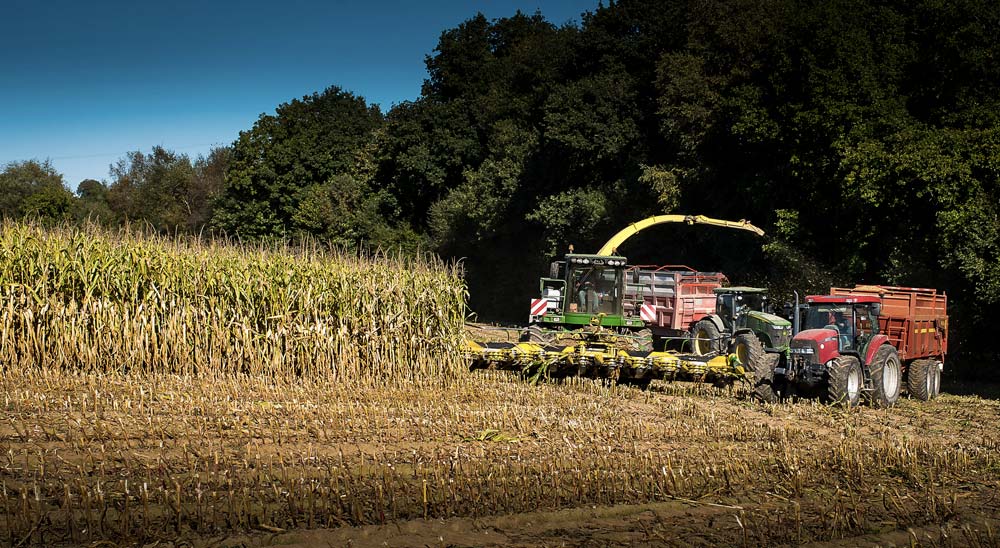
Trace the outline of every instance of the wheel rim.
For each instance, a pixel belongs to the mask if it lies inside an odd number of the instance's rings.
[[[885,361],[882,370],[882,385],[884,393],[888,397],[892,397],[898,392],[899,386],[899,368],[897,363],[890,358]]]
[[[707,340],[709,337],[708,333],[704,329],[700,329],[696,331],[695,349],[697,354],[707,354],[711,341]]]
[[[852,368],[849,372],[847,379],[847,394],[849,399],[853,401],[858,395],[860,391],[861,379],[860,370],[856,368]]]
[[[747,365],[747,360],[748,352],[746,344],[742,343],[738,343],[735,349],[737,358],[741,365]]]

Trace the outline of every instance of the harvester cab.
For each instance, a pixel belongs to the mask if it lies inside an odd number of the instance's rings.
[[[624,315],[626,257],[579,254],[566,254],[565,260],[552,263],[549,277],[540,279],[541,298],[532,301],[529,323],[534,324],[575,328],[590,326],[642,328],[644,322],[639,318]]]

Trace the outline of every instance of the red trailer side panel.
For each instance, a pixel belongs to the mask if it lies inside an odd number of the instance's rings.
[[[943,361],[947,351],[947,296],[933,289],[872,285],[861,285],[854,288],[831,288],[831,295],[875,295],[881,297],[882,307],[880,318],[880,331],[888,336],[891,344],[896,347],[902,360],[907,361],[920,358],[935,358]]]
[[[670,265],[661,267],[653,266],[632,266],[626,272],[625,311],[637,315],[636,309],[642,304],[654,306],[655,312],[655,321],[647,324],[651,328],[681,332],[689,330],[694,323],[707,315],[714,313],[716,305],[716,298],[713,290],[728,283],[728,279],[721,273],[699,272],[684,266]]]

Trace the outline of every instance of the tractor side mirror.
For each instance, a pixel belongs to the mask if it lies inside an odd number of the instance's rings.
[[[550,265],[550,269],[549,278],[559,278],[559,262],[551,262]]]
[[[881,315],[881,311],[882,305],[881,303],[873,303],[871,308],[872,312],[875,316],[879,316]]]

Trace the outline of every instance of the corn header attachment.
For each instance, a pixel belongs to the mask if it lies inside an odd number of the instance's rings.
[[[467,342],[465,353],[470,362],[470,369],[485,369],[518,371],[533,381],[574,376],[589,378],[606,378],[620,383],[644,386],[653,380],[677,380],[703,382],[731,382],[737,380],[752,380],[752,376],[735,355],[702,356],[664,351],[635,350],[621,348],[615,336],[587,334],[576,344],[565,345],[543,344],[532,342]]]

